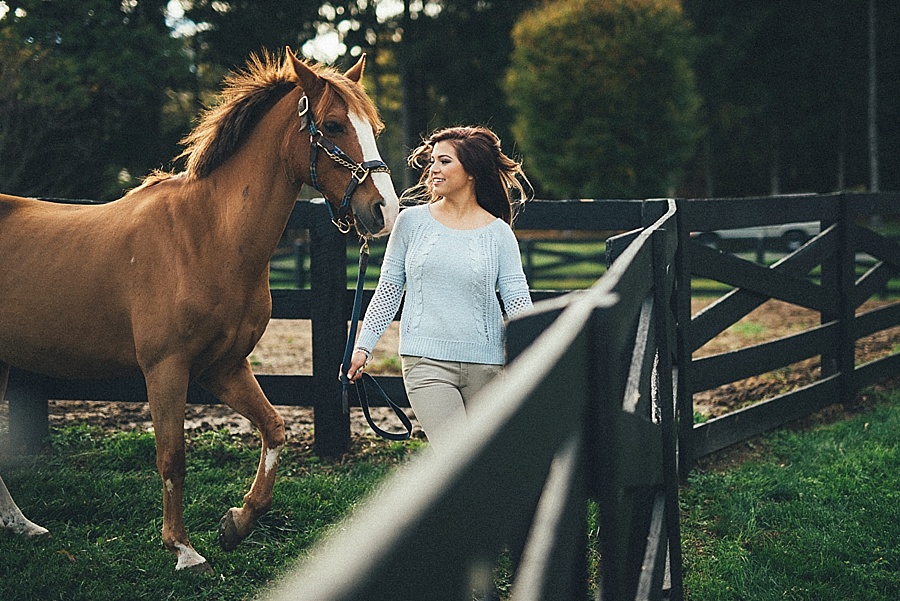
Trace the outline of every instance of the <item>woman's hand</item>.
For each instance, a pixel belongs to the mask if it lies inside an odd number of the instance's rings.
[[[354,383],[362,377],[363,371],[369,357],[366,352],[360,349],[355,349],[351,357],[350,365],[347,374],[349,380]],[[343,365],[341,365],[341,372],[339,372],[339,379],[343,369]]]

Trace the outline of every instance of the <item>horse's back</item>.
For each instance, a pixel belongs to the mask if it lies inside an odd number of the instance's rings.
[[[17,211],[34,203],[41,202],[35,199],[21,197],[3,194],[0,194],[0,221],[4,220]]]
[[[59,375],[105,375],[100,372],[121,370],[125,364],[133,363],[134,347],[130,332],[131,308],[124,296],[128,288],[122,272],[126,263],[121,259],[122,244],[113,210],[105,205],[71,205],[5,195],[0,195],[0,290],[0,360],[28,369]],[[90,373],[84,359],[91,356],[98,367],[98,374]]]
[[[247,283],[234,281],[232,270],[222,259],[222,238],[215,236],[215,220],[206,209],[210,204],[186,197],[185,179],[172,178],[138,189],[114,202],[96,205],[73,205],[0,195],[0,339],[0,360],[28,370],[68,377],[98,377],[131,371],[167,355],[207,356],[210,363],[223,356],[249,353],[269,319],[270,302],[266,269]]]

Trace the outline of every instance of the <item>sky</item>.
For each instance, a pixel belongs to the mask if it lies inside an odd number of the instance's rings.
[[[342,42],[343,35],[354,25],[349,21],[339,21],[337,29],[330,24],[341,14],[333,7],[327,4],[320,7],[319,12],[324,21],[319,26],[316,37],[303,45],[301,51],[304,57],[330,64],[348,50]],[[185,11],[181,0],[169,0],[167,7],[167,22],[173,29],[176,36],[190,36],[197,30],[198,25],[184,18]],[[377,18],[382,21],[396,16],[403,11],[403,0],[357,0],[362,5],[368,2],[375,2]],[[410,7],[411,11],[429,14],[440,11],[440,5],[428,0],[412,0]],[[9,5],[4,0],[0,0],[0,20],[9,13]],[[121,0],[123,7],[139,0]],[[357,49],[350,49],[352,54]],[[185,0],[186,5],[191,0]]]
[[[337,29],[325,22],[319,26],[316,37],[302,45],[301,52],[304,57],[323,63],[330,64],[346,52],[347,48],[341,41],[344,33],[353,25],[348,21],[342,21]],[[196,30],[197,25],[185,19],[183,6],[180,0],[170,0],[167,7],[169,17],[168,24],[175,29],[177,35],[189,35]],[[368,0],[376,3],[376,14],[381,21],[395,16],[401,13],[403,9],[403,0]],[[333,7],[326,5],[321,7],[319,12],[324,21],[334,21],[338,14]],[[0,16],[2,16],[4,3],[0,0]]]

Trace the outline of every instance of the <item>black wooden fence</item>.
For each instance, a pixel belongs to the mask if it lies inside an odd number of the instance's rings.
[[[347,237],[340,234],[330,221],[328,212],[322,201],[302,201],[297,203],[287,228],[307,230],[309,239],[309,289],[272,289],[273,318],[311,320],[313,367],[313,375],[257,375],[261,386],[273,405],[304,406],[314,407],[315,451],[322,456],[337,456],[349,450],[350,421],[341,411],[339,383],[334,375],[341,361],[353,299],[353,291],[349,289],[346,267]],[[39,449],[48,435],[47,400],[147,401],[143,378],[79,381],[58,379],[12,369],[8,393],[10,417],[10,436],[13,448]],[[528,204],[517,219],[517,227],[525,229],[553,229],[583,231],[626,230],[642,226],[643,201],[593,201],[547,202],[536,201]],[[388,395],[398,403],[409,406],[400,377],[383,377],[380,381]],[[192,403],[217,403],[216,399],[197,386],[191,386],[188,399]],[[535,291],[533,297],[537,300],[553,296],[558,293]],[[370,289],[364,297],[366,305],[371,297]]]
[[[900,193],[880,193],[749,199],[532,202],[516,224],[523,229],[632,230],[606,241],[611,267],[591,289],[560,295],[540,293],[534,312],[509,323],[509,369],[482,393],[488,399],[449,458],[419,457],[376,498],[364,505],[350,524],[273,593],[273,597],[329,599],[466,598],[486,580],[504,548],[512,559],[515,599],[585,599],[589,588],[586,546],[600,546],[599,588],[603,600],[681,598],[681,568],[677,513],[677,481],[697,458],[833,403],[851,399],[861,387],[900,374],[900,352],[857,366],[854,354],[858,338],[900,326],[900,301],[860,314],[856,308],[900,274],[900,244],[866,226],[874,216],[900,217]],[[351,298],[346,282],[345,241],[333,229],[321,204],[299,203],[291,224],[310,228],[312,290],[273,292],[275,317],[313,320],[314,376],[259,376],[273,403],[314,405],[318,451],[327,455],[345,450],[350,426],[340,407],[335,368],[340,362]],[[802,388],[700,424],[693,424],[692,394],[811,358],[821,356],[822,376]],[[692,242],[692,231],[820,220],[822,233],[769,268]],[[772,297],[819,311],[822,325],[775,341],[697,360],[693,351]],[[70,383],[18,373],[10,389],[10,432],[15,435],[32,407],[45,407],[37,420],[46,428],[46,398],[145,400],[140,381]],[[723,282],[735,288],[705,310],[691,316],[690,299],[694,276]],[[597,503],[602,526],[594,536],[587,533],[585,515],[589,499]],[[382,378],[393,397],[404,398],[398,378]],[[876,258],[857,274],[860,256]],[[191,391],[193,401],[208,402],[201,391]]]
[[[664,589],[680,597],[681,567],[677,500],[676,437],[671,359],[675,334],[673,314],[674,272],[670,269],[677,247],[674,201],[653,201],[640,205],[644,220],[655,211],[663,213],[652,227],[643,230],[590,290],[539,302],[533,312],[510,323],[508,346],[512,360],[505,375],[480,393],[484,399],[449,456],[422,455],[389,482],[386,491],[363,507],[335,538],[318,550],[271,594],[272,599],[471,599],[473,592],[491,587],[493,569],[504,550],[510,555],[514,599],[587,599],[591,586],[586,549],[597,546],[602,559],[599,569],[604,599],[658,598]],[[597,537],[587,532],[588,503],[596,501],[602,526]]]
[[[900,272],[900,245],[863,226],[873,215],[900,215],[900,194],[834,195],[803,199],[750,199],[666,202],[666,212],[652,226],[608,240],[612,267],[590,290],[538,303],[533,313],[509,323],[509,347],[512,360],[504,376],[482,392],[486,398],[449,457],[422,456],[394,479],[272,592],[272,599],[319,599],[470,598],[473,589],[488,581],[502,549],[510,552],[514,599],[585,599],[590,589],[585,547],[598,544],[601,558],[596,586],[600,600],[682,598],[676,472],[688,469],[693,459],[835,402],[850,399],[860,387],[900,373],[900,352],[857,366],[853,353],[859,336],[900,326],[900,302],[856,316],[856,308]],[[819,381],[716,420],[693,425],[692,393],[819,355],[825,368]],[[822,234],[769,268],[692,243],[690,231],[808,220],[822,221]],[[692,351],[771,297],[820,311],[822,325],[784,339],[696,361]],[[689,309],[692,274],[721,281],[736,287],[709,309],[692,317]],[[586,532],[587,500],[596,500],[601,524],[596,541]],[[860,252],[878,259],[857,278],[856,263]],[[816,283],[806,277],[816,265],[822,270]],[[642,207],[649,215],[658,204],[648,200]]]
[[[857,308],[900,276],[900,245],[895,237],[888,237],[873,230],[869,225],[885,215],[893,218],[895,225],[900,214],[900,193],[882,193],[678,201],[680,244],[679,260],[674,267],[679,279],[678,306],[679,337],[676,364],[683,366],[679,375],[678,407],[683,476],[695,459],[835,403],[852,399],[861,388],[900,373],[900,352],[862,365],[855,365],[855,351],[858,339],[900,325],[900,302],[858,314]],[[814,357],[821,357],[821,376],[803,387],[696,425],[691,422],[693,394],[768,372]],[[821,221],[821,233],[794,252],[768,267],[705,247],[690,240],[690,231],[742,227],[806,221]],[[733,351],[692,360],[693,352],[769,299],[778,299],[819,312],[820,326],[775,340]],[[694,276],[715,280],[735,287],[703,311],[691,317],[691,283]]]

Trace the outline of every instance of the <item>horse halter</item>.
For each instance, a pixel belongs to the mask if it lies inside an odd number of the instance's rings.
[[[304,94],[298,102],[298,114],[301,120],[301,130],[306,126],[310,135],[310,177],[313,187],[325,196],[324,192],[319,188],[317,174],[317,163],[318,149],[322,149],[329,158],[350,171],[352,176],[349,182],[340,205],[336,212],[327,198],[325,199],[334,224],[342,234],[347,234],[354,226],[356,221],[350,204],[351,198],[357,187],[364,182],[370,173],[390,173],[388,166],[380,160],[366,161],[362,163],[357,163],[336,145],[324,136],[315,124],[310,110],[308,97]]]

